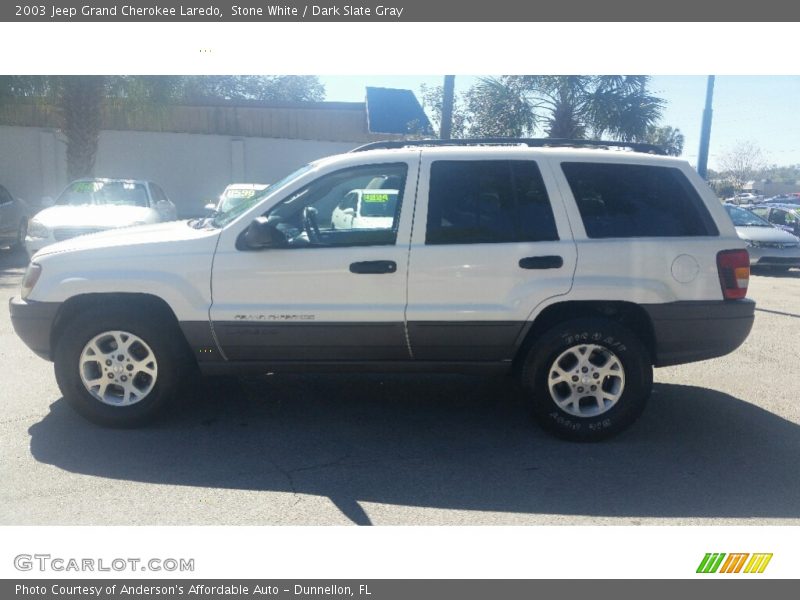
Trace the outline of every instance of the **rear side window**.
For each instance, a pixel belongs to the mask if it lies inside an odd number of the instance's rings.
[[[579,209],[588,237],[593,238],[664,237],[719,235],[718,231],[701,198],[682,172],[677,168],[639,165],[593,163],[562,163],[563,170]]]
[[[508,243],[513,242],[559,240],[549,199],[537,164],[532,161],[434,161],[431,167],[430,188],[426,234],[426,244]]]

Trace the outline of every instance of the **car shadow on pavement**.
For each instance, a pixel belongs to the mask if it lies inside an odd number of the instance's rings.
[[[751,269],[753,276],[756,276],[770,278],[800,278],[800,269],[795,268],[787,270],[780,270],[760,268]]]
[[[0,249],[0,292],[8,289],[17,290],[21,282],[22,277],[29,262],[28,257],[24,250],[20,249]]]
[[[407,376],[274,375],[261,377],[208,379],[196,398],[148,429],[112,430],[93,426],[74,414],[62,399],[52,403],[50,414],[29,428],[34,459],[74,473],[149,483],[312,494],[329,497],[354,524],[371,524],[360,501],[443,509],[612,517],[717,518],[800,518],[800,426],[725,393],[692,386],[657,384],[643,419],[623,434],[604,443],[578,444],[553,439],[531,423],[523,392],[513,379],[439,375]]]

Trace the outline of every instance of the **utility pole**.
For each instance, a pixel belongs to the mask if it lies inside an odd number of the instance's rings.
[[[698,159],[698,173],[703,179],[707,179],[707,167],[709,148],[711,128],[713,110],[712,106],[715,76],[708,75],[705,107],[703,114],[699,152]]]
[[[441,119],[440,138],[444,140],[451,139],[452,127],[452,121],[454,98],[454,75],[444,75],[443,97]]]

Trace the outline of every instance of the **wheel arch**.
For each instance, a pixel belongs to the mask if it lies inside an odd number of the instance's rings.
[[[552,304],[543,309],[527,326],[521,335],[513,361],[513,371],[518,374],[529,350],[544,333],[561,323],[580,318],[604,318],[615,322],[629,329],[639,338],[650,354],[650,362],[654,361],[656,345],[655,335],[651,319],[643,308],[635,303],[622,301],[566,301]]]
[[[50,347],[55,348],[66,326],[72,318],[86,310],[100,311],[113,308],[127,307],[143,311],[149,316],[162,319],[170,325],[174,325],[176,333],[180,335],[188,347],[185,337],[180,328],[177,317],[167,302],[161,298],[152,294],[142,293],[89,293],[70,297],[63,303],[55,317],[50,334]]]

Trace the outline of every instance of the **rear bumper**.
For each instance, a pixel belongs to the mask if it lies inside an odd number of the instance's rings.
[[[61,304],[57,303],[26,301],[18,297],[10,298],[9,305],[12,324],[17,334],[29,348],[39,356],[47,360],[52,360],[50,342],[52,326]]]
[[[659,367],[699,361],[726,355],[740,346],[747,337],[753,325],[755,302],[749,299],[732,301],[694,301],[642,306],[651,318],[655,342],[654,366]]]

